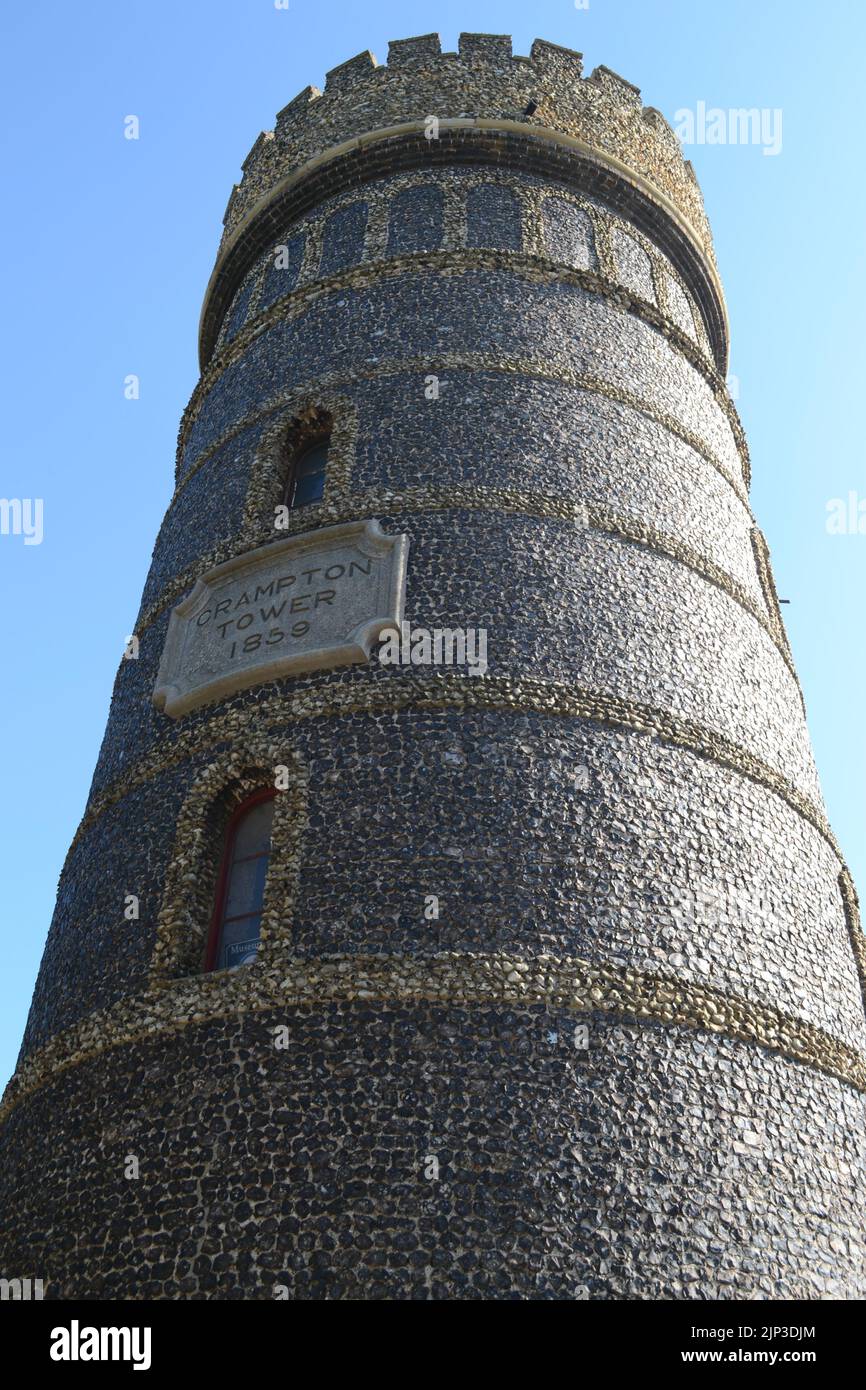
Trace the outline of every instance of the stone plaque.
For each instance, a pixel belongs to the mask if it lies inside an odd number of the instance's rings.
[[[402,619],[408,539],[405,535],[385,535],[377,520],[351,522],[280,540],[216,566],[199,579],[191,593],[172,612],[153,697],[154,704],[174,718],[197,706],[276,677],[368,660],[373,644],[384,629],[398,625]]]

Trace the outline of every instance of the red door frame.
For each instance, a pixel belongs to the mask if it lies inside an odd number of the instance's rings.
[[[218,878],[213,911],[209,927],[204,969],[206,974],[214,970],[224,909],[227,897],[234,844],[239,824],[249,811],[263,801],[275,798],[276,789],[270,786],[251,795],[236,808],[228,822],[225,833],[223,853]]]

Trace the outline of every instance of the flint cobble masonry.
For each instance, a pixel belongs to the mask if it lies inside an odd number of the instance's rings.
[[[67,858],[19,1062],[0,1109],[1,1273],[42,1276],[47,1298],[304,1299],[850,1299],[864,1296],[866,961],[856,895],[827,822],[765,543],[749,506],[750,455],[725,383],[728,323],[699,189],[674,133],[633,86],[603,67],[584,78],[580,56],[538,40],[523,58],[500,36],[462,35],[458,54],[442,54],[435,35],[393,43],[385,67],[363,53],[293,100],[252,150],[233,195],[200,326],[201,376],[180,425],[175,484],[135,623],[140,656],[121,662],[87,807]],[[414,625],[487,629],[488,674],[364,663],[264,682],[170,719],[151,701],[171,612],[208,570],[279,538],[372,517],[410,543],[404,614]],[[203,956],[227,817],[280,766],[289,780],[277,795],[259,954],[252,965],[204,974]],[[325,418],[331,431],[324,496],[273,529],[294,441]],[[125,894],[139,897],[139,918],[124,920]]]

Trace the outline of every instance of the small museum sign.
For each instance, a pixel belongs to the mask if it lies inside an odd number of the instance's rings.
[[[199,579],[191,593],[172,612],[153,697],[154,704],[175,718],[199,705],[280,676],[366,661],[381,631],[399,625],[403,612],[408,536],[384,534],[377,520],[349,522],[277,541],[216,566]]]

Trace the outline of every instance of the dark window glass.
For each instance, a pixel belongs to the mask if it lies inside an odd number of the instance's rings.
[[[228,829],[224,855],[220,873],[207,964],[207,969],[227,969],[248,963],[255,958],[259,943],[262,907],[270,850],[274,800],[274,793],[269,789],[249,799],[234,815]]]
[[[286,503],[292,510],[323,499],[329,440],[323,439],[304,449],[294,461],[287,486]]]

